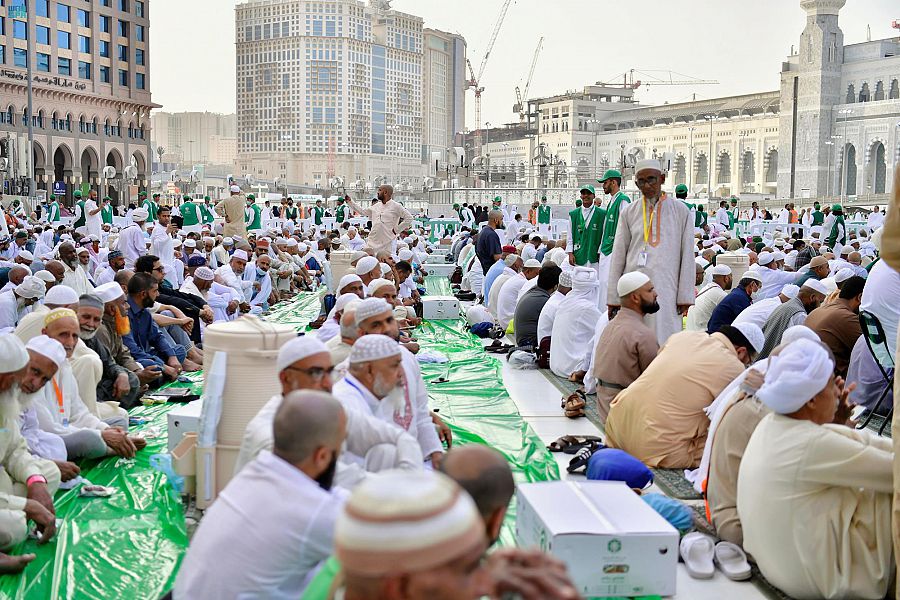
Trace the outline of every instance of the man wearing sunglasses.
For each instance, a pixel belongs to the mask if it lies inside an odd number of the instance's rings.
[[[314,336],[302,336],[288,342],[279,352],[277,366],[282,393],[271,398],[247,425],[235,469],[235,475],[263,450],[271,450],[273,445],[273,421],[285,395],[302,389],[331,393],[333,367],[330,353],[325,345]],[[423,456],[418,441],[405,431],[381,420],[352,411],[347,411],[347,433],[345,449],[338,460],[335,484],[350,490],[370,473],[391,469],[422,470]],[[355,461],[349,456],[365,457],[363,461]]]

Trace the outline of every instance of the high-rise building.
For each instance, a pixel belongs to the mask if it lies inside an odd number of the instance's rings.
[[[423,90],[423,18],[393,10],[385,0],[374,0],[368,4],[358,0],[326,0],[302,3],[295,0],[251,0],[236,6],[238,156],[235,175],[251,174],[257,181],[281,180],[312,187],[328,188],[331,177],[342,176],[349,187],[357,182],[371,186],[379,176],[385,181],[417,183],[423,172],[424,103],[430,92]],[[442,113],[449,110],[456,122],[462,122],[459,106],[441,106]],[[460,51],[448,47],[455,60]],[[452,126],[440,125],[452,133]]]
[[[150,109],[159,107],[151,102],[149,71],[149,0],[7,0],[0,9],[0,152],[8,161],[8,170],[2,174],[6,192],[22,192],[32,168],[37,189],[52,191],[70,200],[74,189],[89,186],[107,191],[116,201],[149,184],[152,153],[150,145]],[[31,61],[33,114],[28,116],[27,68]],[[30,116],[35,140],[31,153],[28,149],[27,123]],[[116,177],[108,181],[103,178],[104,166],[116,167]]]
[[[164,151],[162,163],[188,166],[199,164],[222,165],[232,167],[235,156],[226,150],[223,155],[223,147],[236,144],[236,115],[204,112],[184,112],[178,113],[154,112],[151,117],[152,127],[152,145],[154,152],[161,147]],[[154,160],[159,160],[158,156],[154,155]]]
[[[455,134],[465,129],[465,119],[466,41],[461,35],[430,29],[424,29],[423,82],[423,158],[428,163],[434,153],[442,156],[445,149],[450,146]]]

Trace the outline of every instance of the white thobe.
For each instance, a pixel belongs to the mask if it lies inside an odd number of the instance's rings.
[[[790,596],[796,598],[883,598],[893,573],[891,518],[894,455],[891,440],[876,436],[868,431],[830,424],[824,425],[770,413],[759,422],[744,452],[738,477],[737,508],[743,531],[745,549],[753,556],[766,579]]]
[[[716,212],[716,223],[722,226],[727,230],[729,229],[730,225],[730,220],[727,209],[719,207]]]
[[[873,212],[868,216],[867,221],[867,225],[870,230],[873,231],[879,228],[883,225],[885,217],[881,212]]]
[[[18,324],[22,317],[31,312],[31,307],[19,307],[17,299],[12,290],[0,293],[0,329],[5,328],[15,328]]]
[[[460,212],[461,220],[463,225],[467,227],[471,228],[475,226],[475,218],[473,213],[471,209],[467,207],[463,207]]]
[[[498,299],[501,291],[506,282],[510,280],[517,275],[517,272],[509,267],[504,267],[504,271],[495,279],[491,287],[487,304],[488,308],[492,314],[496,319],[498,312]]]
[[[347,237],[342,238],[342,244],[348,248],[353,251],[360,251],[365,245],[365,243],[359,235],[355,235],[353,238]]]
[[[74,270],[64,263],[64,275],[62,284],[67,286],[75,290],[79,296],[93,293],[94,287],[90,282],[86,272],[79,263]]]
[[[252,286],[252,280],[247,280],[243,279],[243,275],[237,275],[233,270],[230,264],[225,264],[215,270],[215,275],[220,277],[224,285],[233,289],[240,297],[241,302],[245,301],[247,292]]]
[[[514,316],[519,292],[528,281],[523,273],[518,273],[503,284],[497,299],[497,319],[500,326],[505,330]]]
[[[99,208],[97,204],[94,200],[89,199],[85,201],[85,211],[86,227],[89,235],[94,235],[100,238],[102,231],[102,216],[100,211],[93,215],[91,213]]]
[[[884,330],[887,343],[893,357],[897,357],[898,322],[900,324],[900,274],[883,260],[879,260],[872,268],[867,279],[864,287],[860,309],[871,313],[879,319]]]
[[[762,329],[768,319],[777,307],[782,304],[781,299],[778,296],[755,301],[750,306],[745,309],[737,316],[732,324],[735,325],[742,323],[753,323]]]
[[[686,329],[696,331],[706,331],[709,320],[716,307],[728,294],[717,283],[713,282],[700,290],[695,300],[695,304],[689,309],[686,324]]]
[[[59,369],[55,377],[49,381],[35,397],[35,405],[38,421],[42,430],[62,436],[84,429],[96,430],[99,437],[101,431],[107,428],[107,424],[91,413],[80,397],[76,379],[67,360]],[[62,407],[56,392],[57,385],[61,394]]]
[[[399,232],[409,227],[413,221],[412,216],[407,209],[393,199],[387,202],[377,202],[368,209],[357,205],[351,198],[348,203],[352,209],[362,215],[368,216],[372,223],[372,229],[368,237],[368,246],[377,252],[391,250],[391,244],[395,239]]]
[[[154,228],[150,238],[151,244],[150,249],[150,253],[157,256],[165,269],[165,279],[169,281],[170,285],[177,288],[179,284],[176,274],[174,248],[174,239],[166,232],[166,228],[161,225]]]
[[[340,334],[340,323],[333,317],[326,320],[320,328],[316,332],[316,337],[324,343],[337,336]]]
[[[798,275],[796,272],[788,272],[770,268],[767,266],[762,266],[755,270],[762,280],[763,285],[761,289],[758,293],[758,299],[762,299],[771,298],[779,295],[785,285],[791,284],[797,279]]]
[[[538,342],[551,335],[553,326],[557,312],[562,301],[566,296],[557,290],[550,297],[543,307],[540,314],[538,322],[537,335]]]
[[[251,279],[251,287],[248,291],[248,300],[251,307],[251,312],[255,314],[261,313],[263,309],[263,305],[267,304],[272,292],[272,281],[267,271],[262,277],[256,271],[256,267],[248,264],[247,271],[252,270],[252,274],[256,276]],[[257,283],[260,285],[260,290],[256,291],[253,285]]]
[[[211,287],[206,296],[207,303],[213,311],[214,318],[214,322],[227,321],[232,321],[240,317],[240,310],[235,310],[233,314],[228,314],[227,308],[231,301],[235,301],[239,303],[243,303],[243,295],[232,288],[228,286],[213,282]]]
[[[98,287],[105,284],[113,281],[116,273],[107,263],[106,265],[102,265],[95,271],[94,278],[94,282]]]
[[[550,368],[558,376],[568,378],[574,373],[580,371],[587,371],[590,364],[593,349],[591,343],[597,322],[600,318],[596,293],[590,296],[580,293],[574,297],[574,289],[558,308],[551,333]]]
[[[294,466],[265,450],[231,480],[206,513],[193,538],[179,570],[173,591],[175,598],[263,598],[283,600],[300,598],[318,566],[333,553],[334,527],[346,497],[339,490],[328,491]],[[240,548],[241,552],[222,552],[227,548]]]
[[[536,258],[537,252],[537,248],[533,244],[529,243],[524,245],[521,251],[521,255],[523,262],[532,259]]]
[[[120,231],[118,241],[118,250],[122,252],[125,259],[127,269],[132,270],[137,259],[146,254],[146,238],[142,229],[137,224],[133,224],[126,227]]]

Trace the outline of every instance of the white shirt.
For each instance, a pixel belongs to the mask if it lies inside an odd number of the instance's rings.
[[[592,342],[597,322],[600,318],[598,307],[599,298],[595,297],[588,299],[586,294],[571,296],[577,290],[573,290],[567,297],[565,303],[560,307],[554,320],[551,336],[550,368],[558,376],[567,378],[577,371],[588,371],[592,354]]]
[[[557,290],[550,297],[542,309],[538,321],[537,336],[538,342],[547,337],[551,336],[553,325],[558,308],[560,304],[566,296]]]
[[[870,230],[874,230],[879,228],[883,225],[885,217],[881,212],[873,212],[868,216],[867,220],[867,224]]]
[[[686,326],[686,330],[699,331],[706,331],[709,320],[716,307],[727,294],[717,283],[711,282],[710,284],[701,289],[695,300],[695,304],[691,306],[688,312]]]
[[[344,245],[353,251],[357,251],[361,250],[365,245],[365,243],[361,237],[357,234],[354,238],[345,237],[343,240]]]
[[[44,386],[41,391],[36,394],[34,401],[39,425],[45,431],[63,436],[83,429],[96,430],[98,437],[100,432],[109,426],[90,412],[80,397],[78,386],[70,364],[67,360],[58,371],[55,377]],[[60,409],[54,379],[58,385],[62,398],[62,409]]]
[[[86,226],[89,234],[98,236],[99,237],[101,233],[102,221],[102,217],[100,211],[93,215],[91,213],[99,208],[95,200],[88,198],[85,202],[85,212]]]
[[[0,293],[0,328],[15,328],[22,317],[30,311],[30,307],[26,308],[24,307],[20,310],[17,299],[12,290]]]
[[[882,324],[892,356],[897,357],[898,322],[900,322],[900,274],[889,266],[883,259],[872,267],[864,287],[860,309],[874,314]]]
[[[119,234],[117,249],[123,253],[126,263],[126,269],[133,269],[136,261],[139,257],[146,254],[146,238],[142,229],[136,224],[132,224],[121,230]]]
[[[782,304],[781,299],[778,296],[755,301],[735,318],[733,325],[744,323],[753,323],[762,329],[768,319],[774,310]]]
[[[521,249],[521,255],[523,262],[532,259],[536,258],[537,253],[537,249],[532,243],[528,243]]]
[[[317,566],[332,554],[335,523],[344,501],[340,494],[323,490],[317,483],[295,467],[267,451],[263,452],[232,479],[206,513],[190,544],[176,579],[173,596],[180,599],[256,598],[295,600],[301,596]]]
[[[727,229],[730,225],[730,220],[727,209],[720,207],[716,212],[716,222],[723,226]]]
[[[89,280],[86,272],[79,263],[74,270],[64,263],[64,275],[62,284],[72,288],[79,294],[79,296],[93,293],[94,287]]]
[[[757,295],[759,299],[771,298],[780,294],[784,286],[791,284],[797,279],[799,273],[793,272],[788,272],[769,268],[766,266],[760,266],[755,272],[759,275],[763,283],[762,288]]]
[[[221,278],[223,284],[233,289],[236,293],[240,295],[242,302],[245,296],[246,291],[252,287],[252,280],[246,280],[234,272],[230,264],[225,264],[215,270],[215,275]],[[250,268],[249,263],[244,269]]]
[[[528,281],[523,273],[519,273],[511,278],[502,286],[497,299],[497,319],[500,326],[505,330],[514,316],[519,292]]]

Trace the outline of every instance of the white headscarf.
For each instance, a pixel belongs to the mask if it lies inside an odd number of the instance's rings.
[[[766,372],[765,382],[756,394],[759,400],[778,414],[789,414],[795,412],[824,389],[829,382],[834,370],[834,363],[823,346],[819,343],[803,338],[795,341],[782,349],[778,357]]]

